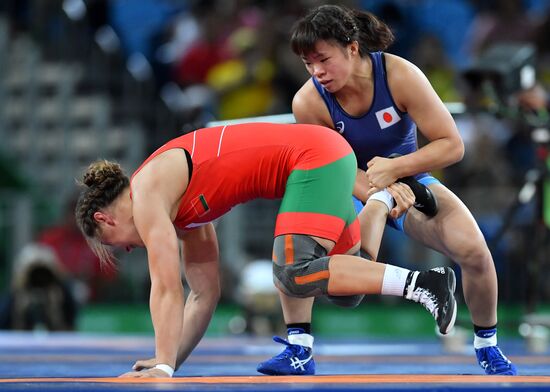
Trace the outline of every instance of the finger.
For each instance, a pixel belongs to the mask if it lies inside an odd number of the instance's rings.
[[[398,187],[388,188],[389,193],[393,195],[396,205],[394,208],[393,214],[397,214],[399,216],[409,209],[414,203],[414,198],[410,198],[407,193],[401,190],[397,190]],[[390,217],[392,215],[390,211]]]
[[[400,213],[397,207],[394,207],[390,212],[390,214],[391,218],[396,219],[404,212],[402,210]]]
[[[369,167],[370,168],[373,164],[374,166],[375,160],[376,162],[376,158],[377,157],[373,158],[368,162],[367,163],[367,167]]]
[[[413,203],[416,199],[416,197],[414,193],[408,184],[400,183],[400,184],[408,196],[409,198],[413,200]]]
[[[383,189],[380,189],[376,187],[371,187],[367,192],[367,199],[371,197],[374,194],[382,190]]]
[[[404,206],[402,202],[398,202],[392,209],[390,212],[390,216],[393,218],[396,218],[400,216],[406,211],[409,209],[405,206]]]
[[[132,367],[133,370],[137,370],[137,371],[145,369],[148,369],[154,366],[154,364],[152,364],[150,360],[139,360],[135,362],[135,363]]]
[[[372,180],[370,173],[369,174],[368,170],[364,172],[364,181],[368,183],[370,183]]]
[[[396,201],[396,203],[406,208],[407,209],[411,207],[415,202],[415,198],[414,194],[411,189],[407,185],[399,183],[395,183],[388,187],[388,192],[393,196]]]
[[[127,372],[119,376],[119,378],[135,378],[140,376],[140,372],[132,371],[131,372]]]

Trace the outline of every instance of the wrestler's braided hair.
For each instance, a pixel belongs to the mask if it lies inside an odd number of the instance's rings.
[[[85,237],[94,253],[99,257],[103,264],[112,262],[112,253],[98,240],[99,230],[98,222],[94,219],[94,213],[110,205],[129,185],[129,179],[124,173],[121,167],[118,163],[112,162],[105,160],[100,160],[90,164],[79,183],[81,190],[75,209],[75,217],[77,225]]]

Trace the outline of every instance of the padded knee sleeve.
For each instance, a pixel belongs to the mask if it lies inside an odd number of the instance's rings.
[[[326,250],[314,240],[310,237],[305,235],[285,235],[275,237],[273,255],[274,260],[273,269],[273,276],[275,285],[287,295],[295,297],[308,297],[326,295],[327,291],[329,273],[328,268],[329,259]]]
[[[274,248],[273,280],[276,286],[287,295],[295,297],[308,297],[326,295],[330,302],[341,307],[355,307],[360,304],[365,295],[339,296],[330,296],[327,291],[329,274],[328,265],[330,259],[325,249],[309,236],[301,235],[287,235],[275,237]]]

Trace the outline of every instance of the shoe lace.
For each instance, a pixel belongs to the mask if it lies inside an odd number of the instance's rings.
[[[286,359],[299,355],[303,350],[302,346],[289,343],[288,341],[284,339],[274,335],[273,339],[275,342],[280,343],[286,345],[286,349],[274,358],[281,359]]]
[[[415,302],[419,303],[427,310],[431,313],[433,317],[437,319],[438,311],[437,297],[429,290],[421,287],[417,287],[411,294],[412,295],[407,295],[407,298]]]
[[[510,369],[511,365],[510,361],[506,358],[499,348],[495,346],[490,346],[492,347],[488,347],[483,351],[485,351],[485,355],[487,359],[488,365],[494,370],[499,370]]]

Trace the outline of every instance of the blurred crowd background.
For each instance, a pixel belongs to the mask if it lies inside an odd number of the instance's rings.
[[[289,32],[295,20],[323,1],[302,0],[2,0],[0,7],[0,288],[0,328],[18,329],[146,331],[149,282],[144,251],[120,254],[117,269],[103,271],[76,228],[73,216],[77,180],[88,163],[100,157],[119,161],[130,174],[147,155],[168,139],[218,120],[290,113],[292,96],[308,77],[302,62],[289,49]],[[507,322],[513,328],[523,314],[549,311],[550,287],[545,278],[550,274],[548,229],[550,220],[550,188],[547,175],[550,71],[550,0],[356,0],[337,3],[374,12],[394,30],[396,42],[388,51],[412,61],[423,71],[454,116],[467,149],[463,162],[434,174],[460,196],[474,214],[492,250],[499,276],[501,312],[515,308]],[[270,261],[273,225],[278,202],[261,200],[236,208],[218,222],[223,274],[222,299],[213,328],[220,332],[263,332],[276,330],[283,325],[271,281]],[[386,230],[380,259],[407,267],[424,268],[450,264],[449,260],[414,243],[391,229]],[[349,327],[355,332],[383,317],[385,307],[398,305],[370,298],[364,321],[355,315]],[[321,301],[317,314],[325,314],[324,327],[331,323],[328,314]]]

